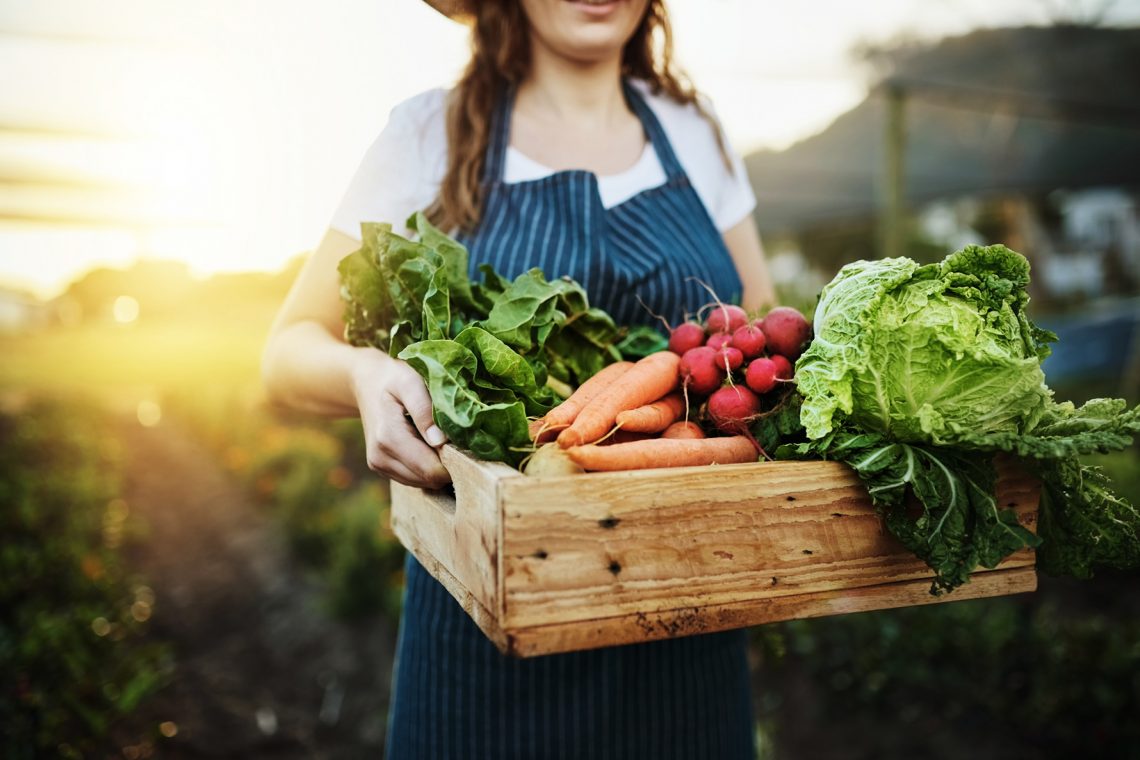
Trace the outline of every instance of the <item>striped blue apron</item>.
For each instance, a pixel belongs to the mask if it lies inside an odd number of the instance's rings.
[[[753,721],[743,630],[522,660],[501,655],[448,593],[409,554],[403,617],[400,624],[387,750],[389,760],[633,759],[740,760],[753,757]],[[602,205],[593,172],[565,170],[531,182],[505,183],[502,179],[513,97],[502,98],[492,120],[493,133],[486,159],[483,222],[463,240],[471,252],[472,278],[483,261],[510,279],[536,265],[551,277],[569,275],[585,286],[593,304],[609,311],[619,323],[640,324],[655,321],[637,299],[674,323],[710,300],[697,278],[709,285],[725,300],[739,301],[741,283],[721,237],[678,160],[658,120],[638,91],[624,84],[626,100],[639,119],[665,171],[667,181],[606,210]]]

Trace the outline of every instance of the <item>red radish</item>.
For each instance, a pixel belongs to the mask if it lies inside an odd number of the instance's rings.
[[[707,407],[709,417],[720,431],[730,434],[747,434],[748,424],[761,410],[761,403],[759,397],[746,387],[737,385],[721,387],[709,397]]]
[[[699,425],[692,421],[679,421],[670,425],[661,435],[662,438],[681,439],[702,439],[707,437]]]
[[[783,380],[788,380],[792,379],[794,372],[792,363],[783,355],[775,354],[769,358],[776,366],[776,377]]]
[[[777,377],[780,366],[771,358],[758,358],[751,361],[746,369],[745,382],[748,387],[757,393],[762,394],[769,392],[777,385]]]
[[[688,350],[681,358],[679,369],[679,374],[683,384],[690,392],[705,396],[717,389],[725,379],[725,373],[717,364],[718,352],[707,346],[702,346]]]
[[[758,325],[754,323],[737,328],[732,334],[730,345],[735,348],[740,350],[745,358],[753,358],[761,355],[766,345],[766,336]]]
[[[721,332],[715,332],[710,335],[704,344],[718,351],[723,347],[729,344],[731,340],[731,336],[729,333]]]
[[[705,341],[705,332],[702,326],[694,322],[685,322],[672,329],[668,345],[669,350],[680,355],[693,348],[703,345]]]
[[[718,303],[711,311],[706,321],[709,332],[732,332],[748,323],[748,316],[744,309],[739,306],[722,304]]]
[[[767,339],[767,347],[770,352],[782,355],[791,360],[797,359],[812,336],[811,326],[799,311],[790,307],[775,307],[765,317],[762,324],[762,329]]]
[[[718,367],[724,367],[728,373],[738,368],[742,365],[744,358],[743,354],[739,349],[726,345],[718,351],[717,363]]]

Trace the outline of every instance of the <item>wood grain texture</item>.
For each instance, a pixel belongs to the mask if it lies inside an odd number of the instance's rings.
[[[929,580],[912,580],[877,586],[716,605],[645,612],[604,619],[518,628],[500,632],[503,652],[522,657],[528,657],[708,633],[782,621],[956,601],[1035,591],[1038,577],[1032,566],[976,573],[969,583],[948,595],[931,596]]]
[[[847,466],[832,462],[778,462],[528,478],[503,465],[479,462],[447,446],[442,459],[454,478],[457,507],[435,495],[393,484],[392,513],[395,533],[500,647],[524,656],[719,630],[766,622],[1032,590],[1035,579],[1033,551],[1018,551],[993,570],[977,570],[967,586],[941,598],[928,595],[932,571],[886,533],[857,477]],[[1034,531],[1041,485],[1010,460],[998,460],[998,504],[1015,509],[1022,524]]]
[[[501,583],[499,551],[502,544],[499,493],[500,484],[522,476],[507,465],[477,461],[449,445],[441,449],[441,460],[453,479],[453,493],[426,491],[392,482],[391,487],[391,525],[400,542],[423,563],[431,562],[445,570],[458,587],[449,591],[468,609],[468,594],[488,611],[501,616]],[[434,571],[433,576],[444,582]]]

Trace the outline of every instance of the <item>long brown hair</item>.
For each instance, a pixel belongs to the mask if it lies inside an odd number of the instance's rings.
[[[450,95],[446,119],[448,163],[438,196],[427,212],[433,223],[445,230],[471,230],[480,222],[483,208],[482,185],[485,155],[491,136],[491,115],[497,98],[507,87],[520,84],[530,72],[530,48],[528,24],[519,0],[483,0],[477,2],[471,34],[471,57],[462,76]],[[644,17],[623,50],[622,75],[646,81],[652,93],[664,94],[680,104],[692,104],[711,123],[726,166],[731,167],[719,127],[702,105],[690,80],[673,62],[672,35],[664,0],[650,0]]]

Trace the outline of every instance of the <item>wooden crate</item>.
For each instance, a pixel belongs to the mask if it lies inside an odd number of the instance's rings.
[[[886,534],[863,486],[847,466],[831,462],[779,462],[529,478],[502,464],[479,461],[448,445],[441,456],[453,479],[454,493],[424,491],[392,483],[392,527],[403,544],[449,591],[501,651],[524,657],[724,630],[777,621],[1025,592],[1036,589],[1035,555],[1028,548],[1011,555],[995,569],[976,571],[967,585],[939,598],[929,594],[931,570]],[[1040,484],[1010,461],[999,461],[998,504],[1015,507],[1022,525],[1035,529]]]

